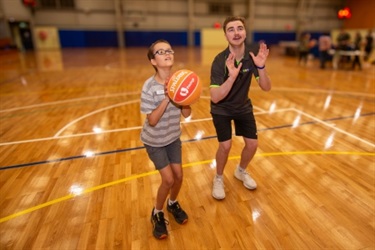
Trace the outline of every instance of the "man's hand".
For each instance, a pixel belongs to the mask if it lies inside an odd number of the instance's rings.
[[[249,53],[252,58],[254,62],[257,67],[261,67],[265,66],[266,60],[269,54],[269,49],[268,49],[266,44],[264,43],[260,43],[260,47],[257,56],[253,55],[255,54],[251,52]]]
[[[238,75],[242,65],[242,61],[238,66],[239,67],[235,67],[235,58],[234,54],[230,53],[226,61],[226,67],[228,68],[229,76],[229,77],[233,79],[237,78]]]

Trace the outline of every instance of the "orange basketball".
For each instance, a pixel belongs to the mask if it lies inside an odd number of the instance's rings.
[[[202,88],[199,77],[192,71],[186,69],[182,69],[175,72],[171,77],[168,83],[167,89],[169,98],[175,103],[183,106],[190,105],[195,102],[199,99],[202,91]]]

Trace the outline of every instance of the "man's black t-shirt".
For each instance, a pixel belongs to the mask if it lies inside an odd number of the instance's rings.
[[[252,104],[248,94],[250,88],[252,75],[253,75],[257,78],[259,75],[254,63],[252,59],[249,54],[250,49],[246,47],[244,56],[242,60],[242,66],[240,71],[230,91],[226,97],[216,104],[211,101],[211,113],[221,115],[237,115],[252,112]],[[226,67],[226,60],[230,54],[229,47],[228,47],[216,56],[212,64],[211,69],[211,79],[210,88],[218,87],[225,82],[228,77],[228,71]],[[240,62],[236,63],[236,67],[237,66]]]

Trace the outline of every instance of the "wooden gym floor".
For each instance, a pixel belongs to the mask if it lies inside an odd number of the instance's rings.
[[[254,81],[250,93],[254,105],[259,133],[259,148],[248,170],[258,182],[258,190],[248,191],[232,176],[243,145],[241,138],[234,137],[232,150],[225,171],[226,199],[217,202],[211,195],[212,179],[215,173],[213,161],[218,144],[209,111],[209,84],[210,64],[214,54],[224,48],[175,48],[175,70],[185,68],[195,71],[202,79],[204,90],[200,100],[194,104],[191,119],[182,122],[184,181],[178,200],[189,216],[189,223],[179,226],[167,212],[169,238],[157,241],[152,235],[150,216],[160,178],[148,158],[139,137],[142,122],[139,108],[141,87],[146,79],[155,72],[146,58],[147,48],[113,49],[66,49],[59,51],[27,52],[0,52],[0,101],[0,249],[259,249],[375,249],[375,65],[364,64],[363,70],[320,70],[317,60],[311,60],[307,66],[299,66],[295,57],[285,57],[277,48],[273,48],[266,67],[273,82],[272,92],[262,92]]]

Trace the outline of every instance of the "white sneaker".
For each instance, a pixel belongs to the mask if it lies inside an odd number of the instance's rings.
[[[213,185],[212,196],[216,199],[220,200],[225,198],[225,194],[224,187],[223,178],[218,178],[215,176],[213,181]]]
[[[242,181],[244,186],[248,189],[252,190],[257,188],[257,186],[256,182],[252,179],[249,173],[245,171],[241,172],[237,167],[233,175],[239,180]]]

